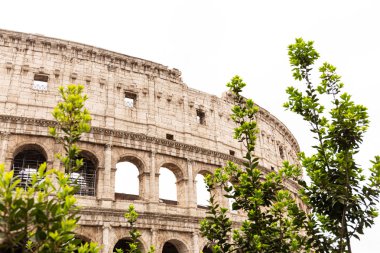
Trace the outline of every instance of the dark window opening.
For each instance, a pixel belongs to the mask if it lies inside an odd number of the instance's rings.
[[[39,168],[42,163],[46,162],[46,158],[44,157],[42,153],[36,150],[24,150],[16,155],[14,159],[12,168],[13,168],[15,176],[19,177],[21,181],[19,185],[19,186],[24,188],[25,189],[29,186],[32,178],[32,175],[37,173],[37,172]]]
[[[172,243],[168,242],[167,242],[164,244],[163,251],[161,252],[166,253],[179,253],[177,249]]]
[[[232,156],[235,156],[235,151],[231,150],[229,150],[229,154]]]
[[[124,252],[129,252],[131,248],[130,247],[130,243],[131,243],[133,242],[129,239],[122,239],[120,240],[116,243],[116,244],[113,249],[113,252],[116,252],[116,249],[121,249],[123,253]]]
[[[271,166],[271,170],[274,171],[275,170],[273,166]]]
[[[133,93],[127,92],[125,94],[124,101],[124,105],[129,108],[132,108],[136,106],[136,101],[137,95]]]
[[[283,147],[281,145],[279,148],[279,151],[281,159],[284,159],[285,158],[284,155]]]
[[[166,134],[166,139],[170,140],[174,140],[174,135],[170,134]]]
[[[34,76],[33,85],[33,89],[37,90],[41,90],[46,91],[48,86],[48,81],[49,77],[47,75],[39,74],[35,74]]]
[[[212,251],[209,247],[205,246],[202,250],[203,253],[212,253]]]
[[[205,112],[199,109],[197,109],[196,112],[197,116],[196,114],[197,123],[203,125],[205,125],[206,121],[205,123]]]
[[[95,196],[96,192],[96,169],[94,163],[90,160],[85,157],[79,157],[79,159],[83,159],[83,165],[78,171],[70,173],[70,178],[77,188],[76,194],[78,195],[85,196]]]

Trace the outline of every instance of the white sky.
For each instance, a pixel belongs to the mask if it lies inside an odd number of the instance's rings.
[[[210,1],[174,1],[111,1],[71,1],[21,1],[14,0],[1,2],[0,28],[42,34],[48,36],[80,42],[149,60],[180,69],[183,74],[183,80],[188,86],[217,95],[226,90],[225,85],[233,75],[239,74],[249,86],[245,91],[245,96],[252,97],[254,101],[271,112],[288,126],[298,140],[302,149],[309,153],[312,139],[307,130],[307,126],[299,117],[283,110],[282,105],[286,100],[285,88],[293,83],[287,56],[287,45],[293,42],[295,37],[302,37],[306,40],[314,40],[322,59],[319,63],[328,61],[338,67],[338,72],[342,76],[348,92],[352,94],[355,101],[368,107],[371,121],[371,127],[366,136],[358,160],[365,167],[369,166],[368,162],[375,155],[380,153],[380,122],[378,102],[380,81],[378,77],[380,53],[380,2],[375,0],[352,1],[348,0],[310,0],[224,1],[220,0]],[[361,242],[354,242],[354,252],[379,252],[375,249],[380,235],[380,222],[378,218],[376,228],[367,231]]]

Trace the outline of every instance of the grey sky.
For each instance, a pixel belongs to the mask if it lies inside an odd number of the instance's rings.
[[[380,90],[379,68],[380,50],[380,2],[368,0],[354,1],[344,0],[315,0],[220,1],[174,1],[111,1],[71,1],[22,1],[12,0],[1,3],[0,27],[4,29],[43,34],[47,36],[76,41],[161,63],[182,70],[184,82],[189,86],[209,93],[220,95],[225,89],[225,85],[235,73],[240,75],[248,85],[245,94],[284,122],[295,135],[302,149],[309,153],[312,140],[305,123],[292,113],[283,111],[282,105],[286,100],[285,87],[293,83],[287,56],[287,46],[297,37],[315,41],[315,46],[321,55],[321,60],[317,65],[327,61],[337,66],[338,73],[342,75],[347,91],[352,94],[355,101],[368,107],[371,121],[371,127],[364,141],[361,154],[358,155],[359,162],[366,168],[373,156],[380,153],[380,124],[378,94]],[[355,252],[379,252],[376,248],[380,234],[380,222],[378,218],[376,227],[366,232],[366,236],[359,242],[354,243]]]

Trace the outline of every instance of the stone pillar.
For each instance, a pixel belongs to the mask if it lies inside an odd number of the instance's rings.
[[[148,245],[147,244],[148,250],[151,245],[155,247],[157,253],[159,249],[157,248],[159,247],[157,237],[157,229],[153,228],[151,228],[151,236],[150,245]]]
[[[199,239],[198,232],[193,232],[192,235],[192,245],[193,243],[192,248],[193,249],[192,252],[195,253],[199,253],[200,251],[199,247],[199,243],[198,241]]]
[[[102,253],[106,253],[111,252],[112,248],[111,250],[109,243],[110,244],[109,240],[110,238],[110,229],[111,227],[109,222],[105,222],[103,225],[102,242],[102,247],[103,245],[102,252]]]
[[[106,144],[104,151],[104,167],[103,180],[103,184],[102,199],[106,201],[105,202],[114,200],[114,189],[112,183],[112,147],[110,144]]]
[[[188,203],[187,205],[191,208],[196,208],[197,206],[197,200],[196,183],[195,176],[197,175],[193,175],[193,172],[194,162],[192,159],[188,159],[187,161],[188,179],[189,177],[187,189],[188,193]]]
[[[151,173],[148,171],[141,171],[138,177],[139,179],[139,195],[142,200],[150,201],[150,189]]]
[[[10,133],[6,132],[0,132],[0,164],[5,164],[6,159],[6,155],[8,146],[8,144]],[[9,169],[9,165],[7,169],[7,167],[4,168],[7,170]]]
[[[188,185],[188,180],[187,178],[183,178],[176,182],[177,186],[177,196],[178,205],[184,207],[189,207],[189,201],[188,188],[187,190],[189,183]]]
[[[159,170],[158,172],[156,166],[156,162],[155,155],[156,157],[156,152],[151,152],[150,157],[150,183],[149,196],[150,202],[158,203],[159,199],[159,188],[158,184]]]

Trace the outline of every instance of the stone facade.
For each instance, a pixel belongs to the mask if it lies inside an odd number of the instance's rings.
[[[78,237],[104,244],[102,252],[111,252],[118,240],[128,237],[128,225],[122,215],[132,202],[140,214],[137,226],[142,233],[141,242],[144,253],[150,245],[155,245],[158,252],[162,252],[167,241],[181,253],[199,253],[206,243],[199,233],[199,222],[205,214],[205,209],[198,206],[195,185],[195,175],[210,173],[230,160],[241,162],[244,151],[242,145],[232,138],[234,123],[230,120],[231,96],[226,92],[221,98],[190,88],[182,82],[180,71],[149,61],[82,44],[31,34],[0,30],[0,162],[10,169],[14,168],[16,157],[20,152],[33,150],[42,154],[49,166],[62,169],[54,154],[63,150],[48,134],[47,126],[55,124],[50,113],[59,100],[57,87],[70,83],[83,84],[89,98],[86,104],[92,115],[92,132],[83,136],[80,146],[87,158],[94,166],[95,194],[78,196],[82,208]],[[264,171],[277,170],[284,159],[295,162],[299,147],[295,139],[285,125],[261,107],[257,117],[260,131],[257,142],[256,154],[260,159],[260,166]],[[121,161],[128,161],[136,165],[139,171],[139,196],[133,199],[115,195],[115,178],[116,164]],[[175,174],[177,182],[177,202],[159,201],[159,170],[163,165]],[[297,185],[289,181],[289,188],[295,192]],[[231,214],[237,222],[243,216]],[[227,205],[226,200],[221,199],[222,205]]]

